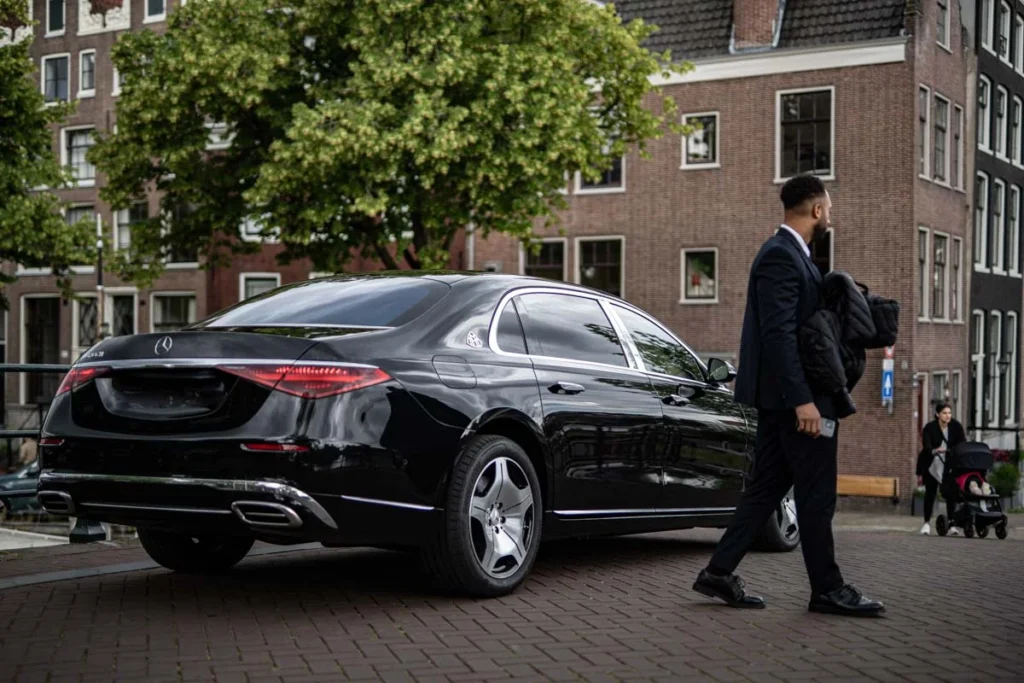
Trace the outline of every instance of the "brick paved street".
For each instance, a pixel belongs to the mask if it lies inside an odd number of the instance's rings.
[[[177,576],[156,568],[0,589],[0,681],[321,681],[334,680],[443,681],[535,680],[882,681],[1024,681],[1024,534],[1019,522],[1008,540],[921,537],[901,532],[839,530],[840,561],[849,579],[889,604],[888,619],[852,621],[806,613],[807,594],[800,555],[752,555],[741,569],[749,587],[771,601],[768,611],[740,613],[711,604],[690,590],[693,577],[707,559],[718,532],[687,532],[558,544],[545,550],[532,579],[512,597],[490,601],[451,599],[431,594],[408,555],[368,550],[311,550],[249,557],[230,576],[212,578]],[[65,547],[26,550],[0,559],[0,577],[139,562],[147,560],[139,548]]]

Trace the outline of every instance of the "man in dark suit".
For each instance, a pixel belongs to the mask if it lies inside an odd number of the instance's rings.
[[[745,593],[743,582],[733,574],[753,541],[790,489],[794,487],[803,554],[812,592],[810,611],[875,617],[885,611],[881,603],[867,599],[855,588],[845,583],[835,560],[832,521],[836,505],[837,435],[821,436],[822,417],[835,419],[835,410],[829,397],[815,396],[806,379],[798,350],[797,328],[819,308],[821,275],[811,259],[809,245],[830,227],[831,200],[820,178],[804,174],[787,181],[781,191],[785,222],[763,246],[752,264],[742,331],[739,371],[735,391],[736,401],[758,409],[754,472],[733,519],[710,562],[697,579],[693,589],[707,596],[721,599],[732,607],[764,608],[763,599]]]

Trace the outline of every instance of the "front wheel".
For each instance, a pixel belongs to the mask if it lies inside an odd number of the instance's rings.
[[[444,589],[476,597],[496,597],[513,592],[530,572],[536,558],[541,537],[542,515],[541,489],[535,470],[527,455],[515,442],[502,436],[486,435],[471,440],[455,461],[445,501],[443,523],[423,555],[427,569]]]
[[[936,518],[936,531],[940,537],[944,537],[948,534],[949,530],[949,522],[945,516],[941,514]]]
[[[244,558],[254,544],[254,538],[244,537],[213,535],[194,535],[139,528],[138,533],[139,539],[147,554],[160,565],[177,572],[203,574],[224,571],[232,567]]]
[[[755,539],[754,549],[764,552],[790,552],[796,549],[800,543],[800,534],[793,488],[785,496],[766,524]]]
[[[996,527],[995,531],[996,535],[999,540],[1003,540],[1007,538],[1008,532],[1007,522],[1000,522]]]

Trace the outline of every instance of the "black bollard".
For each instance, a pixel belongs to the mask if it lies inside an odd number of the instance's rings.
[[[69,539],[70,543],[75,544],[88,543],[106,540],[106,531],[100,523],[78,517],[77,516],[75,525],[69,534]]]

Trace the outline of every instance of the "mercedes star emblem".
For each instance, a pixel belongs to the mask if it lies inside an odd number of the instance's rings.
[[[174,342],[170,336],[165,336],[158,340],[154,349],[155,355],[164,355],[170,352]]]

